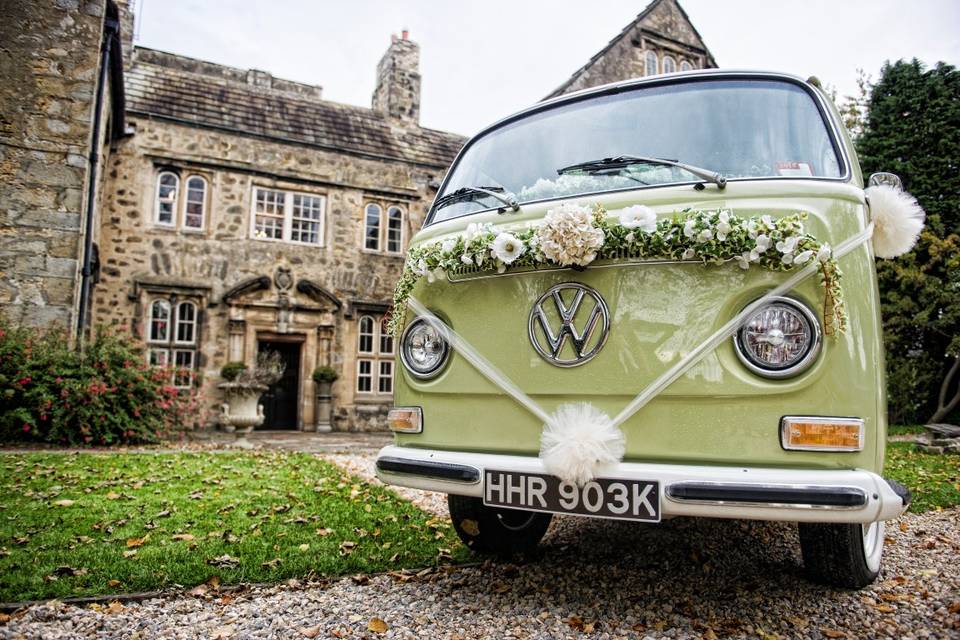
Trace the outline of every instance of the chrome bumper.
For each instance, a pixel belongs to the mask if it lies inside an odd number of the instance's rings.
[[[810,470],[639,463],[623,462],[603,469],[601,476],[609,478],[659,481],[660,487],[660,504],[663,517],[688,516],[742,519],[817,522],[866,523],[898,517],[909,505],[909,493],[894,487],[877,474],[864,470]],[[377,460],[377,476],[385,483],[413,488],[483,498],[484,469],[525,473],[547,473],[538,457],[425,450],[391,445],[380,450]]]

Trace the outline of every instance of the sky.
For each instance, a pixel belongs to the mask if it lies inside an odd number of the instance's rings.
[[[368,107],[375,83],[375,67],[395,34],[406,28],[421,47],[421,125],[467,135],[542,99],[585,63],[643,10],[647,1],[605,0],[525,0],[459,0],[130,0],[136,3],[135,44],[237,67],[262,69],[279,77],[323,86],[323,99]],[[884,61],[916,57],[929,66],[940,60],[960,67],[960,0],[679,0],[721,68],[773,70],[818,77],[842,95],[855,93],[858,68],[876,80]]]

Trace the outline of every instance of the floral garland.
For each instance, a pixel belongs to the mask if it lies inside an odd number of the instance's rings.
[[[390,320],[390,329],[396,335],[403,327],[406,301],[418,281],[425,277],[429,282],[475,267],[501,273],[520,267],[556,266],[583,269],[595,260],[625,258],[683,260],[718,265],[734,261],[744,270],[755,265],[771,271],[787,271],[816,261],[825,296],[823,313],[825,334],[843,333],[847,325],[840,286],[841,272],[828,244],[822,243],[804,231],[805,212],[774,219],[768,215],[744,219],[725,209],[707,210],[686,209],[668,219],[659,219],[651,208],[641,205],[627,207],[611,217],[599,203],[591,209],[577,204],[564,204],[548,211],[543,219],[510,231],[495,231],[492,224],[469,224],[463,233],[440,242],[422,245],[410,250],[394,296],[394,312]]]

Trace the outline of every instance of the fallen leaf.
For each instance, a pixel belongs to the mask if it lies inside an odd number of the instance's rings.
[[[121,498],[121,494],[111,491],[106,494],[106,498],[109,500],[117,500]]]
[[[68,566],[60,566],[55,569],[53,573],[57,576],[81,576],[87,574],[88,570],[85,568],[76,568]]]
[[[368,622],[367,629],[372,632],[380,634],[387,632],[389,627],[385,621],[379,618],[374,617]]]
[[[310,547],[310,545],[306,543],[303,543],[298,546],[299,551],[304,552],[308,551]]]
[[[828,638],[845,638],[848,636],[844,632],[828,628],[820,628],[820,631]]]
[[[122,554],[124,558],[129,558],[133,557],[137,555],[137,551],[135,550],[124,550]]]
[[[270,569],[275,568],[280,565],[281,561],[279,557],[268,561],[261,563],[261,567]]]
[[[201,584],[187,591],[187,594],[192,596],[199,597],[206,595],[209,589],[209,587],[205,584]]]
[[[116,600],[109,603],[105,609],[106,613],[115,614],[122,612],[124,608],[123,604]]]
[[[357,548],[357,543],[352,541],[343,541],[339,547],[339,551],[341,556],[345,556],[351,554]]]
[[[107,585],[112,588],[115,587],[119,586],[122,582],[120,580],[112,579],[108,581]]]
[[[480,534],[478,522],[475,520],[469,519],[465,519],[460,522],[460,528],[466,533],[471,536],[477,536]]]
[[[240,560],[227,554],[205,561],[210,565],[228,568],[233,568],[239,566]]]
[[[316,625],[316,626],[301,630],[302,635],[307,638],[316,638],[320,633],[322,629],[321,625]]]
[[[874,608],[879,611],[885,613],[892,613],[896,611],[896,608],[892,606],[883,604],[875,605],[874,604]]]
[[[74,500],[67,499],[64,499],[53,502],[55,506],[67,507],[71,506],[75,504]]]
[[[157,518],[163,518],[168,517],[173,513],[169,510],[163,510],[155,515],[154,517]]]
[[[320,528],[315,531],[316,535],[323,537],[330,535],[333,531],[332,529],[328,528]]]
[[[574,615],[570,615],[564,622],[569,626],[574,629],[579,631],[583,631],[585,626],[583,621],[581,617]]]
[[[177,541],[192,541],[196,538],[193,534],[185,533],[183,534],[174,534],[170,539]]]
[[[947,609],[950,614],[960,613],[960,599],[950,604]]]
[[[212,636],[211,634],[210,640],[226,640],[231,637],[232,637],[235,632],[235,625],[224,625],[214,630]]]
[[[146,543],[149,539],[150,535],[148,532],[144,537],[140,538],[129,538],[126,542],[128,548],[134,548],[139,547]]]
[[[219,576],[213,575],[204,583],[214,590],[218,590],[221,583]]]
[[[4,624],[10,621],[11,620],[11,616],[9,614],[1,613],[0,614],[0,624]]]

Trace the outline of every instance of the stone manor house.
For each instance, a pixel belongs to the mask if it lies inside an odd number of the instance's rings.
[[[376,87],[369,108],[324,101],[321,87],[276,78],[264,71],[229,67],[132,45],[133,16],[126,0],[0,0],[0,279],[0,311],[11,321],[37,325],[62,324],[79,336],[99,324],[122,326],[143,343],[147,362],[173,368],[172,383],[204,392],[211,422],[219,402],[219,370],[228,361],[252,362],[259,351],[278,351],[287,365],[285,375],[263,398],[267,419],[263,428],[310,429],[316,424],[314,368],[329,365],[340,375],[333,387],[335,430],[379,429],[392,399],[395,343],[383,327],[408,241],[419,228],[445,172],[466,139],[420,126],[419,47],[405,33],[393,37],[376,70]],[[631,77],[717,66],[677,0],[657,0],[549,96]]]

